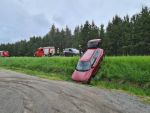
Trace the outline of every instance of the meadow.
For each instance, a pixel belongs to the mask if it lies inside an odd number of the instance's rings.
[[[101,64],[100,70],[99,70],[97,74],[92,80],[90,86],[95,86],[103,88],[118,89],[127,91],[138,95],[145,96],[150,96],[150,56],[116,56],[108,57],[106,56]],[[79,57],[45,57],[41,58],[29,57],[16,57],[2,58],[1,56],[0,61],[0,67],[19,71],[36,76],[57,80],[62,80],[71,81],[71,76],[75,68],[78,61]]]

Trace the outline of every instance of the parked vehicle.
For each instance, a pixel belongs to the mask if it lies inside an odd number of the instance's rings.
[[[64,55],[67,56],[79,55],[79,50],[78,50],[75,48],[65,48],[63,52]]]
[[[9,52],[7,51],[0,51],[0,57],[9,57]]]
[[[34,55],[34,56],[39,57],[47,56],[51,56],[55,54],[55,48],[53,47],[41,47],[37,49]]]
[[[103,59],[104,55],[104,50],[100,48],[99,47],[99,46],[100,40],[96,40],[98,39],[94,40],[90,40],[88,43],[88,48],[86,52],[84,54],[80,59],[78,62],[78,63],[75,70],[72,75],[72,80],[82,82],[89,83],[92,77],[94,77],[99,68],[100,64],[100,63]],[[97,43],[98,41],[99,43]]]

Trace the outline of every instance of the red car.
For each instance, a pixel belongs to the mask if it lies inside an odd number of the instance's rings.
[[[0,51],[0,57],[9,57],[9,52],[7,51]]]
[[[102,60],[104,56],[104,50],[100,48],[97,48],[94,43],[96,43],[93,41],[99,41],[97,40],[92,40],[89,42],[93,42],[91,43],[95,45],[93,46],[91,46],[91,44],[87,47],[89,48],[80,59],[77,65],[76,69],[73,73],[72,76],[72,80],[80,82],[89,83],[92,77],[95,75],[99,68],[100,63]]]

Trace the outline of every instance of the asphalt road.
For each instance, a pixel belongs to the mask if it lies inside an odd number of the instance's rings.
[[[142,103],[137,97],[124,93],[120,91],[110,90],[101,89],[87,86],[78,84],[65,82],[61,81],[57,81],[47,80],[15,72],[1,69],[0,72],[0,113],[150,113],[150,105]]]

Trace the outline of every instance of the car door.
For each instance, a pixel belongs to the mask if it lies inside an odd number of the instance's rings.
[[[64,55],[67,56],[69,53],[69,49],[67,47],[64,51]]]
[[[73,56],[74,55],[74,51],[71,47],[69,50],[69,55]]]

